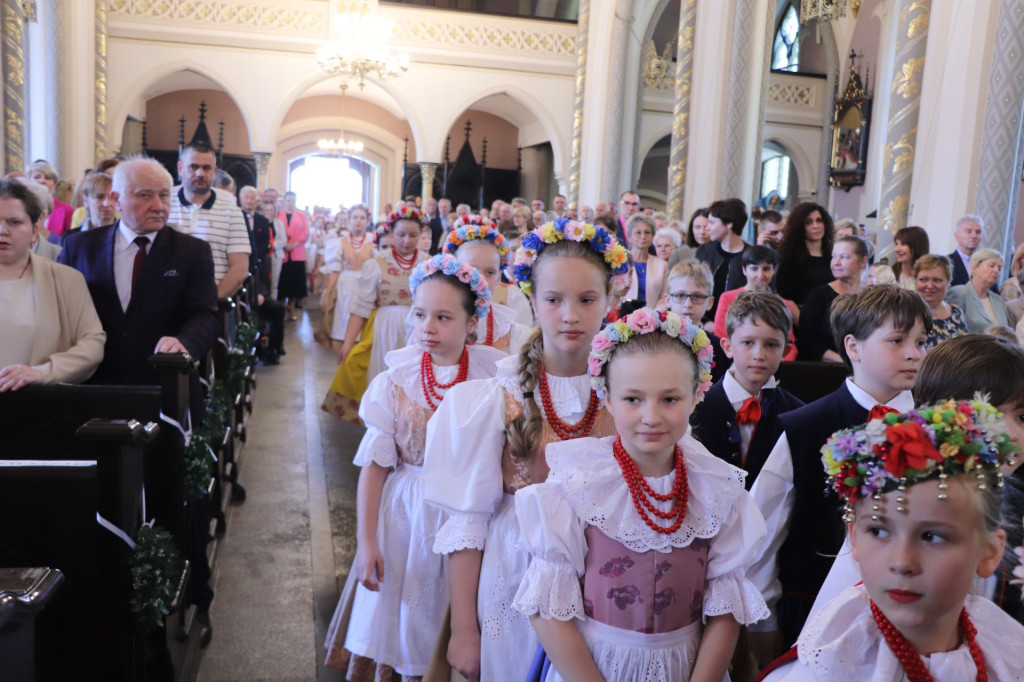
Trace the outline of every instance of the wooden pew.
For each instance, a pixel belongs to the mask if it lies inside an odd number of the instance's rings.
[[[59,570],[43,567],[0,568],[0,659],[3,663],[4,678],[15,680],[36,680],[35,663],[36,652],[35,639],[36,619],[64,582],[64,574]]]
[[[785,389],[806,403],[816,400],[836,390],[851,373],[850,369],[843,363],[811,361],[802,361],[781,362],[779,369],[775,375],[781,387]]]

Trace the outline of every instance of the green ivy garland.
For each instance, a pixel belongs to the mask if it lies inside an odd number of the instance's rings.
[[[131,611],[135,615],[137,625],[142,634],[147,634],[155,628],[162,627],[175,595],[176,584],[180,576],[181,560],[170,533],[156,526],[142,525],[138,530],[135,541],[136,546],[129,564],[132,583],[130,602]]]

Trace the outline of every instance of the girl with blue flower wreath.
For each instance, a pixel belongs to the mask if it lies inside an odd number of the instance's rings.
[[[519,289],[501,281],[501,273],[508,267],[510,250],[505,239],[498,230],[496,225],[488,219],[473,215],[458,217],[454,222],[442,248],[444,253],[451,253],[461,260],[477,268],[485,278],[492,293],[491,311],[486,320],[481,320],[481,330],[479,342],[507,352],[511,348],[518,348],[533,325],[533,318],[528,299]]]
[[[513,602],[516,609],[529,617],[551,662],[547,672],[537,678],[548,682],[579,679],[648,682],[724,679],[742,624],[754,623],[770,614],[756,586],[746,579],[746,569],[755,559],[766,530],[761,514],[744,486],[745,472],[715,457],[687,433],[691,412],[711,385],[712,349],[706,333],[685,317],[644,307],[607,327],[593,339],[588,365],[594,388],[603,395],[616,432],[610,436],[549,444],[546,455],[550,471],[546,482],[521,490],[515,497],[516,512],[532,560]]]
[[[392,241],[390,248],[365,262],[349,299],[348,322],[343,342],[338,354],[339,367],[321,409],[348,421],[358,421],[359,402],[369,383],[386,368],[385,357],[389,351],[406,346],[406,316],[413,300],[409,287],[409,276],[415,266],[430,257],[417,249],[420,232],[424,229],[423,214],[413,207],[405,207],[399,212],[392,213],[386,222],[377,228],[378,241],[387,235]]]
[[[527,568],[528,556],[513,505],[515,492],[547,478],[546,444],[591,435],[611,435],[613,426],[586,373],[590,342],[608,311],[610,294],[623,292],[629,286],[626,250],[603,228],[568,220],[557,220],[526,234],[514,260],[514,273],[522,291],[531,297],[537,324],[515,355],[499,362],[495,378],[453,387],[428,426],[424,479],[424,501],[448,516],[434,543],[434,551],[450,558],[451,634],[439,649],[454,669],[474,680],[523,680],[538,642],[527,618],[513,608],[512,600]]]
[[[362,467],[357,494],[357,550],[345,595],[340,602],[326,642],[328,665],[348,670],[348,680],[359,682],[423,676],[448,603],[446,561],[430,549],[440,525],[439,513],[423,506],[421,478],[427,423],[449,389],[466,381],[492,377],[504,353],[473,342],[479,323],[489,313],[490,295],[486,282],[476,269],[448,255],[438,255],[416,266],[408,281],[413,297],[411,313],[417,344],[387,353],[387,369],[372,381],[360,406],[359,417],[368,426],[355,457],[355,464]]]

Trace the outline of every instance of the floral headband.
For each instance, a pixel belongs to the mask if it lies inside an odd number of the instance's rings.
[[[617,346],[626,342],[635,335],[651,333],[659,330],[686,345],[696,355],[698,370],[697,403],[711,387],[711,374],[713,350],[706,332],[688,319],[671,312],[661,312],[648,308],[640,308],[622,319],[608,325],[592,339],[592,348],[588,361],[588,368],[593,387],[602,399],[606,392],[606,366]]]
[[[562,240],[568,240],[586,244],[603,257],[605,262],[610,266],[612,273],[611,283],[612,293],[618,295],[626,292],[630,284],[628,258],[627,250],[616,241],[615,237],[605,228],[566,219],[558,219],[535,229],[523,238],[520,248],[516,251],[513,273],[522,291],[529,296],[532,286],[531,279],[533,267],[541,251],[547,246]]]
[[[846,519],[852,521],[852,504],[869,497],[876,499],[893,489],[904,493],[906,486],[937,478],[940,482],[939,499],[946,499],[947,476],[974,472],[982,489],[988,472],[994,471],[1019,448],[1011,442],[1000,413],[977,394],[974,400],[957,402],[952,400],[935,406],[922,407],[903,414],[891,413],[855,428],[837,431],[820,450],[829,484],[846,503]],[[897,511],[904,512],[905,496],[897,497]]]
[[[490,302],[491,294],[485,280],[476,268],[461,262],[450,254],[438,254],[429,259],[418,264],[410,275],[409,280],[410,292],[414,298],[417,289],[426,277],[439,272],[447,276],[451,276],[468,285],[476,296],[475,305],[477,316],[482,319],[487,316],[490,310]]]
[[[442,249],[444,253],[454,253],[463,243],[474,240],[487,240],[497,248],[501,261],[500,267],[503,271],[508,264],[510,250],[506,243],[506,239],[502,236],[493,222],[486,218],[468,215],[457,218],[452,225]]]
[[[422,212],[414,207],[407,206],[399,211],[394,212],[389,215],[384,223],[378,225],[375,231],[378,237],[391,232],[399,221],[404,220],[416,221],[420,223],[422,228],[428,225]]]

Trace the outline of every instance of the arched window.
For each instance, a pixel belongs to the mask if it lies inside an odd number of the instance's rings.
[[[791,163],[791,158],[782,147],[771,141],[767,141],[762,150],[761,188],[760,197],[764,198],[774,191],[784,198],[788,196],[789,190]]]
[[[365,202],[363,176],[351,166],[349,157],[337,157],[315,154],[293,161],[290,166],[289,190],[296,192],[299,205],[311,211],[313,206],[322,206],[336,208],[339,204],[347,206]]]
[[[794,4],[791,2],[783,14],[775,35],[773,50],[772,65],[772,70],[795,72],[799,70],[799,37],[800,23],[799,14]]]

